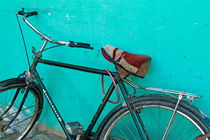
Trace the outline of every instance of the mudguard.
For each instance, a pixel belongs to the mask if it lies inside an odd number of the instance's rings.
[[[19,87],[23,87],[23,88],[27,86],[26,81],[26,79],[24,78],[10,78],[12,79],[8,79],[0,82],[0,93],[11,88]],[[37,95],[38,93],[39,99],[40,99],[42,104],[43,104],[43,96],[41,88],[40,88],[36,82],[32,82],[32,90],[36,91]]]
[[[23,78],[11,78],[13,79],[8,79],[0,82],[0,92],[5,91],[3,90],[9,89],[7,88],[11,85],[13,85],[16,84],[14,85],[25,87],[26,86],[25,79]]]

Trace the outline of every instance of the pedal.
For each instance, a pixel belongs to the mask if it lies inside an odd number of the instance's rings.
[[[84,134],[84,129],[83,131],[84,128],[78,121],[76,122],[70,122],[66,123],[66,128],[69,133],[74,136],[80,135]]]

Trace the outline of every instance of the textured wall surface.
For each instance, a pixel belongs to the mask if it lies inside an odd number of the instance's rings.
[[[0,80],[15,77],[27,68],[24,49],[15,15],[15,12],[24,7],[28,10],[35,10],[39,12],[38,16],[29,18],[34,25],[46,34],[57,40],[71,40],[91,43],[95,50],[73,49],[67,47],[57,48],[44,53],[44,58],[65,62],[98,68],[107,68],[114,70],[113,65],[105,61],[100,53],[100,47],[106,44],[110,44],[130,52],[140,54],[146,54],[152,56],[152,64],[148,74],[144,79],[131,77],[135,82],[144,86],[157,87],[180,90],[191,92],[201,96],[201,99],[195,100],[193,103],[210,117],[210,59],[209,55],[210,49],[210,0],[178,0],[174,1],[164,0],[73,0],[27,0],[0,0],[1,4],[0,15],[1,19],[0,24]],[[65,121],[73,121],[78,120],[86,127],[94,114],[101,99],[100,76],[61,68],[55,68],[51,66],[39,65],[38,69],[51,95],[64,117]],[[31,47],[34,46],[38,48],[41,44],[40,38],[35,34],[26,26],[22,24],[28,49],[31,57]],[[47,103],[41,116],[40,122],[53,128],[60,129],[60,128]],[[139,95],[144,93],[138,93]]]

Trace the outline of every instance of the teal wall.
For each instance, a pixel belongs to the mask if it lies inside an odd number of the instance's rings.
[[[27,67],[23,45],[15,16],[15,12],[23,7],[39,11],[39,16],[30,18],[36,27],[47,34],[51,35],[52,38],[58,40],[71,40],[91,43],[95,50],[72,49],[67,47],[57,48],[44,54],[44,58],[70,63],[99,68],[106,68],[114,70],[113,65],[104,60],[100,52],[100,48],[105,44],[109,44],[134,53],[141,54],[146,54],[152,56],[152,64],[147,76],[143,79],[131,77],[135,82],[143,86],[158,87],[188,91],[203,97],[193,103],[210,117],[210,59],[209,55],[210,51],[210,1],[208,0],[143,0],[88,0],[27,0],[0,0],[1,4],[0,15],[1,19],[0,24],[0,80],[15,77],[26,69]],[[73,121],[78,120],[86,127],[97,108],[101,100],[100,76],[59,68],[55,68],[41,64],[38,68],[51,95],[64,117],[65,121]],[[45,103],[44,111],[41,117],[40,122],[53,128],[60,129],[60,128],[48,105]],[[29,28],[24,25],[23,26],[29,52],[31,52],[31,46],[40,46],[41,42],[38,36],[32,32]],[[106,78],[107,83],[111,82]]]

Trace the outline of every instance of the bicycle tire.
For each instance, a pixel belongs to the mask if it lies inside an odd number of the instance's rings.
[[[161,95],[153,94],[151,95],[146,95],[138,97],[133,98],[133,104],[134,110],[140,112],[140,116],[144,124],[147,133],[150,140],[157,140],[162,139],[163,135],[172,113],[175,107],[178,99],[167,95]],[[182,100],[178,106],[176,115],[167,139],[173,140],[174,139],[193,139],[201,134],[205,134],[209,131],[208,127],[210,123],[209,124],[209,119],[196,108],[186,101]],[[137,131],[132,119],[130,120],[127,120],[130,115],[130,113],[128,109],[123,103],[112,110],[105,118],[100,125],[97,131],[96,139],[103,140],[109,140],[107,139],[114,140],[136,140],[140,139]],[[177,125],[182,124],[181,127]],[[163,110],[165,112],[159,112]],[[179,123],[180,120],[183,123]],[[168,115],[168,111],[170,112]],[[146,134],[144,137],[146,138]]]
[[[43,106],[43,96],[40,90],[35,82],[32,83],[32,87],[30,89],[27,97],[21,110],[21,111],[15,119],[8,127],[4,128],[4,126],[10,122],[17,112],[18,108],[24,94],[24,89],[25,89],[27,85],[24,78],[13,78],[15,79],[11,79],[0,82],[0,134],[0,139],[6,140],[16,139],[21,140],[25,138],[26,138],[26,136],[30,131],[40,116]],[[12,101],[11,101],[14,97],[15,93],[18,93],[17,98],[15,98],[15,102],[14,103],[8,111],[3,115],[3,112],[8,108]],[[9,99],[8,102],[4,100]]]

